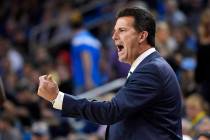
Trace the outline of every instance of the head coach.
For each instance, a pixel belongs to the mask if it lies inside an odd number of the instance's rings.
[[[115,97],[113,97],[111,101],[98,102],[100,101],[92,101],[82,98],[78,98],[75,96],[70,96],[59,91],[57,84],[52,80],[51,76],[44,75],[39,78],[40,82],[38,91],[38,95],[47,100],[53,102],[53,107],[60,110],[64,116],[82,118],[101,124],[108,125],[106,135],[106,139],[111,140],[182,140],[181,127],[181,90],[178,81],[174,72],[167,62],[162,58],[155,48],[155,21],[152,15],[148,11],[137,8],[125,8],[118,13],[112,36],[118,51],[119,61],[131,64],[131,67],[126,82],[123,87],[119,90]]]

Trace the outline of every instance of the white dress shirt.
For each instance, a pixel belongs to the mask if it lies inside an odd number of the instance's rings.
[[[138,65],[148,56],[152,53],[156,51],[155,48],[151,48],[149,49],[143,53],[135,60],[131,66],[131,67],[127,76],[127,79],[130,75],[131,74],[132,74]],[[56,98],[53,102],[53,108],[57,109],[62,110],[62,109],[64,94],[63,92],[59,92]]]
[[[156,51],[155,48],[151,48],[149,49],[143,53],[135,60],[131,66],[131,67],[127,76],[127,78],[131,75],[139,64],[148,56],[152,53]]]

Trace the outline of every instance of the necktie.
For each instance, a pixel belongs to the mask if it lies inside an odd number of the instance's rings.
[[[129,78],[129,76],[134,72],[129,71],[127,78]]]

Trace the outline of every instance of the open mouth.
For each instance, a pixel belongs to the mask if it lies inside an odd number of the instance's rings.
[[[116,45],[118,50],[118,52],[123,51],[121,50],[125,47],[122,45]]]

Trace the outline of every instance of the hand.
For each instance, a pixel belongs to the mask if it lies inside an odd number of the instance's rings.
[[[38,94],[37,92],[38,96],[39,96],[43,98],[48,101],[52,101],[55,100],[59,92],[59,89],[57,83],[52,79],[52,75],[42,75],[44,76],[40,76],[39,79],[39,83]]]

